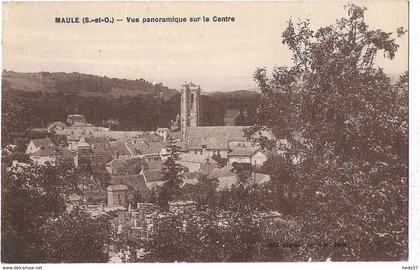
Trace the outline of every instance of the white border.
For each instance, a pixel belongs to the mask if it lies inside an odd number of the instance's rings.
[[[141,263],[139,264],[0,264],[3,270],[5,266],[15,270],[22,269],[36,269],[37,266],[42,266],[42,269],[72,269],[76,268],[81,270],[86,269],[145,269],[153,269],[190,270],[214,270],[215,267],[222,269],[240,268],[244,270],[253,270],[264,266],[264,270],[275,269],[338,269],[342,270],[349,269],[415,269],[411,267],[418,266],[417,270],[420,270],[420,217],[419,213],[420,201],[420,191],[419,187],[420,169],[420,105],[420,69],[420,1],[412,0],[409,4],[409,96],[409,194],[409,258],[408,262],[339,262],[317,263],[313,262],[309,263],[196,263],[148,264]],[[0,20],[2,23],[3,17],[1,12]],[[2,61],[2,49],[0,52],[0,58]]]

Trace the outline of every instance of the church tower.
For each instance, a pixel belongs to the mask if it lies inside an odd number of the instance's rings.
[[[196,85],[190,82],[191,83],[186,83],[182,85],[181,106],[181,136],[182,140],[185,140],[186,131],[187,127],[196,127],[200,125],[200,92],[201,90],[199,85]]]

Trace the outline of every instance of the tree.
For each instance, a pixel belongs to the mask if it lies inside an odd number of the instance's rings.
[[[57,217],[64,212],[66,208],[65,201],[66,196],[77,191],[77,173],[70,163],[58,160],[54,165],[50,164],[43,166],[33,164],[26,166],[21,166],[15,167],[10,170],[3,169],[2,181],[2,260],[6,262],[40,262],[45,261],[45,255],[41,247],[43,243],[42,235],[40,229],[45,221],[50,218]]]
[[[66,198],[71,194],[81,192],[78,188],[79,180],[77,172],[70,161],[58,160],[53,164],[42,166],[31,164],[6,169],[3,165],[2,182],[2,261],[10,263],[74,262],[106,262],[108,258],[107,245],[111,236],[110,225],[106,217],[94,218],[78,210],[67,212]]]
[[[108,215],[103,216],[93,217],[77,208],[68,213],[64,213],[55,219],[49,219],[43,226],[42,230],[44,240],[47,244],[43,246],[43,250],[47,256],[46,261],[54,263],[106,263],[109,259],[109,248],[112,238],[110,218]]]
[[[167,137],[167,150],[170,155],[163,165],[163,175],[162,179],[164,183],[159,193],[158,199],[158,203],[161,207],[166,208],[169,201],[176,197],[174,196],[180,195],[180,190],[182,182],[182,179],[180,174],[182,170],[182,166],[176,162],[179,158],[179,154],[180,148],[175,144],[175,140],[171,137]]]
[[[217,193],[218,179],[216,178],[209,177],[205,175],[200,175],[198,178],[198,183],[191,185],[185,185],[182,190],[183,196],[187,198],[195,201],[199,207],[209,206],[214,207],[218,205],[218,195]]]
[[[262,93],[255,127],[248,130],[249,135],[266,127],[272,129],[277,139],[287,138],[289,144],[287,148],[279,141],[270,141],[266,138],[260,138],[261,144],[275,153],[285,152],[285,157],[278,155],[275,159],[284,159],[271,179],[278,197],[291,198],[291,213],[302,218],[305,225],[302,230],[302,242],[328,243],[322,248],[307,247],[301,258],[344,260],[399,260],[407,257],[407,119],[407,75],[402,76],[400,82],[394,85],[381,68],[375,66],[376,55],[380,52],[391,59],[395,56],[398,46],[392,33],[370,29],[364,20],[366,9],[353,5],[347,5],[348,17],[337,20],[336,24],[312,31],[309,19],[295,23],[290,21],[283,35],[283,42],[292,51],[293,67],[276,67],[269,79],[266,69],[258,69],[254,75]],[[345,248],[337,249],[331,244],[339,240],[346,241]],[[398,28],[397,35],[401,35],[404,31]]]
[[[246,212],[239,212],[225,211],[218,209],[210,209],[206,211],[188,211],[177,214],[165,213],[157,213],[153,218],[153,234],[144,243],[146,254],[145,261],[152,262],[176,262],[235,262],[256,261],[258,258],[258,250],[259,242],[263,239],[260,227],[261,219]]]

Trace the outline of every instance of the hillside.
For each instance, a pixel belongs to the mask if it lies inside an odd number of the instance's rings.
[[[76,95],[88,97],[97,96],[105,97],[136,96],[142,95],[153,96],[157,96],[162,95],[166,100],[176,94],[176,91],[160,84],[154,84],[143,79],[131,80],[111,78],[73,72],[74,73],[52,73],[48,72],[32,73],[22,73],[10,71],[3,71],[2,78],[4,84],[7,85],[7,89],[19,90],[29,92],[59,93]]]
[[[17,136],[12,134],[22,133],[29,128],[46,127],[48,123],[57,121],[64,122],[69,114],[79,113],[85,116],[88,122],[98,126],[105,126],[108,120],[118,120],[119,125],[112,127],[119,130],[154,130],[158,127],[169,127],[170,121],[175,119],[180,110],[180,93],[161,85],[155,85],[143,80],[110,79],[105,77],[75,73],[27,73],[3,72],[2,89],[2,143],[7,143]],[[255,92],[242,90],[230,92],[214,92],[201,97],[201,125],[208,126],[233,125],[253,125],[260,95]]]

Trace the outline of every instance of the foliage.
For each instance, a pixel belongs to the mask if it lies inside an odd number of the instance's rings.
[[[77,191],[77,175],[75,169],[68,163],[58,161],[55,165],[49,164],[45,166],[41,166],[33,164],[26,166],[21,166],[15,167],[10,170],[4,170],[2,177],[2,234],[4,241],[2,239],[2,260],[10,262],[35,262],[43,261],[45,255],[40,247],[42,241],[40,228],[44,221],[51,217],[57,217],[65,211],[65,196]]]
[[[165,98],[154,95],[120,96],[116,97],[110,96],[83,96],[76,94],[72,94],[37,92],[29,92],[25,90],[14,89],[12,84],[4,83],[2,87],[2,145],[13,143],[13,139],[20,133],[29,128],[40,127],[46,127],[49,123],[59,121],[64,123],[68,115],[76,113],[84,115],[89,123],[99,126],[105,125],[115,129],[118,122],[118,130],[154,130],[158,127],[170,127],[170,122],[180,111],[180,94],[176,93]],[[255,100],[260,96],[256,92],[251,95],[240,93],[231,94],[227,93],[217,95],[201,96],[202,125],[211,126],[224,125],[224,115],[230,108],[248,112],[248,116],[238,124],[250,125],[254,123],[256,108]]]
[[[79,180],[77,172],[70,161],[58,160],[53,164],[47,164],[43,166],[32,164],[13,167],[8,169],[2,164],[3,171],[2,176],[2,261],[12,263],[67,262],[65,261],[78,262],[90,260],[95,261],[104,261],[108,253],[102,253],[104,249],[96,249],[105,240],[104,235],[110,233],[102,221],[88,218],[85,214],[78,212],[66,213],[66,199],[68,195],[81,192],[78,188]],[[77,239],[84,242],[84,246],[79,246],[72,240]],[[89,241],[95,238],[99,241]],[[56,249],[54,253],[52,249]]]
[[[176,197],[174,196],[180,195],[180,190],[182,182],[182,179],[180,174],[182,170],[182,166],[176,162],[179,158],[179,153],[180,149],[175,143],[175,141],[170,135],[167,139],[167,151],[170,155],[164,163],[162,167],[163,175],[162,179],[164,183],[159,193],[158,200],[158,204],[162,207],[166,208],[169,201]]]
[[[172,262],[176,261],[181,262],[204,262],[237,261],[253,261],[255,256],[260,232],[258,229],[258,222],[252,218],[250,214],[245,213],[221,211],[216,209],[205,211],[188,211],[175,215],[168,213],[163,213],[156,216],[153,221],[153,233],[151,237],[145,244],[147,255],[145,260],[151,262]]]
[[[46,255],[47,253],[47,261],[54,263],[101,263],[108,262],[109,258],[109,252],[108,248],[112,239],[110,217],[106,215],[104,216],[93,217],[77,208],[68,213],[64,213],[58,217],[53,219],[49,219],[43,226],[42,230],[44,240],[47,244],[43,248]]]
[[[206,210],[198,211],[191,210],[175,214],[166,212],[157,214],[152,217],[153,230],[150,238],[144,240],[141,244],[145,250],[146,256],[140,261],[157,262],[229,262],[288,261],[295,254],[302,254],[303,246],[300,235],[301,226],[294,220],[278,216],[278,213],[266,212],[255,212],[223,210],[215,207]],[[336,245],[336,242],[327,244]]]
[[[192,200],[197,203],[198,207],[214,207],[218,205],[219,201],[219,197],[217,193],[218,179],[209,177],[205,175],[200,175],[198,178],[198,183],[193,185],[187,184],[182,188],[182,197],[189,200]]]
[[[302,234],[304,242],[329,243],[339,240],[346,241],[345,247],[338,249],[333,246],[307,248],[305,252],[291,259],[336,260],[399,260],[407,258],[407,190],[407,137],[408,121],[407,106],[408,74],[403,75],[398,83],[394,85],[382,69],[374,66],[376,54],[380,52],[392,59],[399,48],[391,34],[378,30],[370,30],[364,19],[366,9],[353,5],[347,5],[348,17],[337,20],[336,25],[323,27],[316,31],[311,30],[309,20],[290,22],[283,34],[283,42],[292,51],[293,67],[276,67],[273,71],[272,78],[268,78],[266,69],[258,69],[254,75],[262,92],[255,128],[247,130],[251,134],[265,126],[272,129],[278,139],[287,138],[289,145],[285,148],[280,141],[269,143],[262,141],[269,150],[284,154],[276,156],[266,165],[272,172],[271,186],[267,191],[276,202],[278,210],[302,217],[303,222]]]

